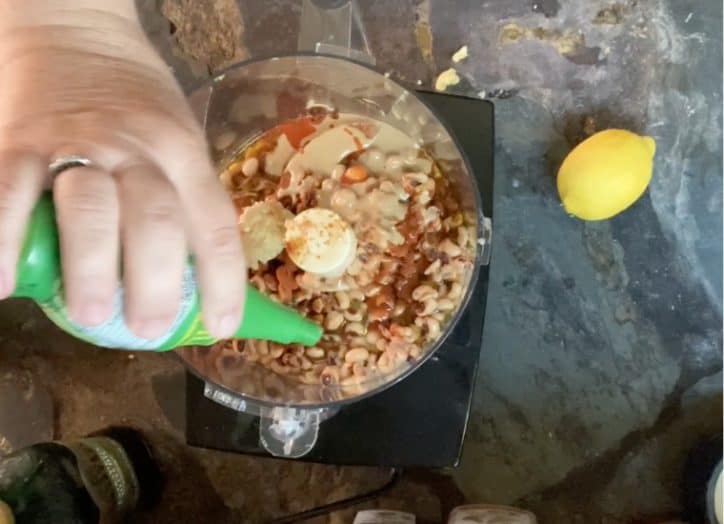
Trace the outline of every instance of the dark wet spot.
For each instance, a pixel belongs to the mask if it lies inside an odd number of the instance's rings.
[[[618,3],[600,10],[597,14],[593,21],[594,24],[616,25],[621,23],[623,19],[624,5]]]
[[[607,62],[606,58],[600,59],[601,48],[596,46],[597,47],[581,47],[570,53],[565,53],[563,56],[571,62],[577,65],[593,65],[597,66],[606,64]]]
[[[560,4],[558,0],[532,0],[531,7],[533,12],[542,14],[548,18],[554,17],[560,10]]]
[[[562,281],[566,289],[574,289],[576,285],[575,280],[571,277],[565,277]]]
[[[486,98],[497,99],[508,99],[514,96],[518,93],[518,89],[494,89],[486,93]]]

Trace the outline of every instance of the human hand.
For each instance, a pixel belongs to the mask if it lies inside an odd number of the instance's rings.
[[[139,336],[149,339],[162,335],[172,324],[180,302],[182,275],[189,250],[194,255],[205,326],[217,338],[231,337],[240,322],[246,272],[233,207],[216,177],[208,155],[204,136],[168,67],[155,52],[140,27],[133,0],[24,0],[21,7],[13,0],[0,0],[0,166],[0,297],[7,297],[14,291],[16,266],[28,219],[41,191],[52,184],[59,230],[66,301],[71,318],[83,326],[99,325],[109,317],[122,266],[127,324]],[[47,166],[55,159],[74,156],[88,158],[92,166],[69,168],[50,181]]]

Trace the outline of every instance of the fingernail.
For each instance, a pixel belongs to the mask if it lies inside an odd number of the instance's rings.
[[[213,330],[213,334],[218,338],[230,338],[235,334],[240,325],[240,320],[239,313],[228,313],[220,316],[216,323],[216,329]]]
[[[96,300],[92,300],[82,304],[76,314],[73,315],[74,319],[78,324],[89,327],[95,327],[105,322],[110,316],[111,312],[111,308],[108,303]]]
[[[154,318],[145,319],[129,323],[129,329],[138,337],[148,340],[153,340],[167,333],[171,326],[174,319],[170,317],[160,317]]]

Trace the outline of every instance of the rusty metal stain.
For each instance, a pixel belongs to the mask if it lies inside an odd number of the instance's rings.
[[[550,45],[561,55],[568,58],[579,54],[586,48],[585,43],[585,37],[578,31],[562,31],[554,29],[548,29],[540,27],[532,28],[526,28],[514,23],[509,23],[502,27],[500,34],[500,43],[507,45],[514,44],[526,40],[535,40],[544,42]]]
[[[423,58],[428,65],[432,67],[433,65],[433,37],[430,25],[426,22],[419,22],[415,24],[415,35],[418,47],[419,48]]]
[[[426,64],[434,71],[435,69],[435,64],[433,50],[434,40],[430,20],[431,6],[429,0],[424,0],[415,7],[415,22],[414,31],[417,45]]]
[[[618,3],[600,10],[592,22],[593,24],[602,25],[615,25],[619,24],[623,21],[625,10],[625,6],[619,3]]]

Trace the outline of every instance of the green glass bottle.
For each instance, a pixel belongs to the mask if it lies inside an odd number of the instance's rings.
[[[90,328],[77,325],[69,319],[63,296],[58,236],[53,203],[50,195],[46,193],[35,207],[28,227],[24,244],[18,264],[16,288],[12,296],[34,299],[50,319],[63,330],[87,342],[104,347],[125,349],[165,351],[185,346],[210,345],[217,341],[206,330],[201,321],[199,306],[199,298],[192,265],[187,266],[184,274],[182,303],[172,328],[164,335],[154,340],[141,339],[130,332],[126,326],[123,314],[123,291],[119,291],[115,297],[114,312],[110,319],[102,325]],[[243,318],[234,338],[267,340],[284,344],[297,343],[312,346],[317,344],[322,334],[322,329],[293,310],[276,303],[250,286],[247,286]]]
[[[17,451],[0,459],[0,524],[119,524],[135,513],[152,508],[159,502],[163,485],[162,473],[146,441],[140,433],[130,428],[111,428],[91,436],[73,441],[40,443]]]

